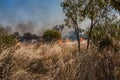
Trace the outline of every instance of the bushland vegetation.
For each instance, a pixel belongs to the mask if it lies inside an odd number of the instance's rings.
[[[88,40],[89,48],[87,45],[87,49],[80,49],[80,42],[73,44],[71,44],[59,45],[55,43],[53,44],[48,44],[46,43],[41,46],[37,46],[37,48],[35,44],[31,49],[30,45],[26,46],[23,46],[18,48],[14,47],[15,43],[15,39],[14,36],[6,32],[2,26],[0,29],[0,60],[0,79],[3,80],[120,80],[120,29],[120,25],[114,21],[111,21],[112,16],[108,19],[109,16],[105,16],[108,15],[106,8],[114,8],[114,9],[119,11],[120,10],[119,1],[117,0],[107,1],[101,0],[97,1],[95,0],[91,0],[89,1],[87,7],[81,5],[86,5],[84,4],[79,4],[81,3],[85,3],[84,0],[65,0],[62,4],[62,6],[66,15],[66,26],[73,27],[77,36],[79,42],[79,35],[78,37],[79,32],[79,28],[78,24],[87,16],[91,21],[91,25],[84,32],[89,35],[89,42]],[[46,42],[49,41],[56,41],[56,40],[61,38],[61,37],[60,33],[53,30],[49,30],[44,33],[44,38]],[[77,11],[81,11],[83,13],[81,13]],[[85,7],[85,10],[83,10],[84,8]],[[80,22],[76,22],[79,21],[80,19]],[[27,36],[29,36],[28,33]],[[96,11],[95,13],[93,12]]]

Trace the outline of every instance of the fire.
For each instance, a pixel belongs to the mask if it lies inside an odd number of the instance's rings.
[[[24,42],[16,41],[16,46],[17,48],[24,47],[28,47],[32,48],[36,45],[38,45],[40,47],[44,46],[44,40],[42,39],[38,42],[33,43],[31,42],[32,43],[26,42]],[[75,41],[71,41],[71,40],[67,38],[64,40],[60,39],[55,42],[57,44],[61,46],[62,45],[73,45],[77,44],[77,40]],[[83,38],[80,38],[80,44],[81,48],[84,48],[86,46],[87,42],[88,41]]]
[[[70,39],[66,38],[64,41],[64,43],[71,43]]]
[[[63,43],[63,42],[60,38],[58,41],[57,39],[57,44],[62,45]]]
[[[57,44],[60,45],[66,44],[69,43],[73,43],[69,40],[71,39],[64,39],[66,40],[59,39],[58,41],[57,39]]]

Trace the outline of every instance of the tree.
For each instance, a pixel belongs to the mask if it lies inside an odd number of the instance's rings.
[[[64,28],[64,24],[60,24],[62,25],[57,25],[52,28],[52,29],[60,32],[62,36],[62,32]]]
[[[73,27],[75,30],[78,40],[79,43],[77,44],[81,43],[79,41],[79,35],[78,35],[79,33],[78,28],[79,30],[79,25],[81,22],[82,21],[86,18],[90,19],[90,24],[89,28],[90,26],[89,30],[90,29],[88,34],[89,38],[88,42],[87,43],[87,49],[89,48],[89,44],[91,37],[91,33],[92,35],[93,28],[97,23],[101,21],[102,23],[102,19],[106,18],[105,17],[105,13],[106,14],[113,15],[109,13],[112,13],[111,12],[110,4],[110,0],[64,0],[64,2],[62,4],[63,10],[65,14],[66,18],[66,20],[65,20],[68,26]]]
[[[108,16],[108,13],[111,13],[110,7],[110,3],[109,5],[110,1],[109,0],[105,1],[106,0],[98,0],[100,1],[94,0],[90,0],[86,6],[84,10],[85,17],[86,15],[90,20],[91,21],[90,25],[90,29],[88,35],[89,35],[89,39],[87,43],[87,50],[89,47],[89,43],[92,36],[91,35],[93,31],[93,29],[97,23],[101,21],[103,23],[104,23],[103,20],[106,16],[107,14]],[[111,14],[109,14],[109,16],[113,15]]]
[[[111,7],[112,5],[115,9],[120,11],[120,1],[118,0],[111,0]]]
[[[77,30],[81,33],[82,33],[86,30],[80,28]]]
[[[120,40],[120,33],[118,25],[117,26],[116,22],[112,23],[114,22],[111,23],[108,23],[107,26],[108,26],[107,28],[105,23],[104,25],[102,24],[96,25],[93,29],[93,33],[91,35],[91,39],[93,43],[93,44],[101,49],[105,48],[106,47],[111,47],[112,45],[112,48],[114,44],[119,42],[116,42]],[[88,30],[87,33],[89,32]]]
[[[80,13],[83,11],[83,5],[82,4],[86,1],[82,0],[63,0],[65,1],[61,3],[61,5],[63,8],[63,12],[65,13],[66,19],[65,20],[66,24],[65,25],[71,28],[73,28],[77,37],[78,45],[79,53],[80,51],[80,45],[79,32],[79,24],[83,19],[84,21],[85,16],[79,16],[84,14]]]
[[[97,25],[93,28],[93,33],[91,34],[91,39],[93,43],[95,46],[98,46],[99,48],[102,48],[103,46],[106,47],[107,45],[110,45],[108,43],[110,43],[111,44],[110,41],[111,39],[110,39],[110,36],[108,35],[108,33],[106,33],[106,29],[109,32],[109,30],[105,27],[103,25]],[[89,32],[88,30],[87,32]],[[88,29],[89,30],[89,29]],[[111,41],[112,42],[112,41]],[[106,42],[106,43],[105,43]],[[108,42],[108,43],[107,43]]]
[[[47,42],[55,41],[59,39],[61,39],[61,35],[60,32],[53,30],[47,30],[43,35],[44,40]]]

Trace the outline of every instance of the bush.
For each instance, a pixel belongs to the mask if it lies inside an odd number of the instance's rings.
[[[0,27],[0,52],[4,49],[14,46],[16,42],[15,37],[14,35],[10,34],[7,33],[3,27]]]
[[[52,30],[47,30],[43,35],[44,40],[48,42],[49,41],[55,41],[59,39],[61,39],[61,35],[58,31]]]
[[[113,45],[113,41],[112,38],[108,37],[103,38],[100,42],[99,45],[100,48],[104,48],[109,47]]]
[[[24,33],[23,38],[27,40],[33,39],[32,38],[32,34],[30,33]]]
[[[13,35],[16,37],[14,38],[18,38],[20,36],[19,32],[15,32]]]
[[[15,37],[12,35],[5,34],[5,35],[0,36],[0,43],[2,47],[8,47],[6,48],[14,46],[16,42]]]

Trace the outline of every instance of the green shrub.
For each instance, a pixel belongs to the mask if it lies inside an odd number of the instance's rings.
[[[11,34],[8,34],[3,27],[0,27],[0,52],[4,49],[14,46],[16,43],[15,36]]]
[[[1,35],[0,38],[0,42],[1,46],[6,47],[10,47],[15,45],[16,41],[14,36],[13,35],[3,34],[5,35]]]
[[[47,30],[43,35],[44,40],[48,42],[51,41],[55,41],[59,39],[61,39],[61,35],[58,31],[52,30]]]
[[[108,37],[103,38],[99,43],[99,47],[102,48],[111,47],[113,45],[113,41],[112,38],[111,38],[107,36]]]

